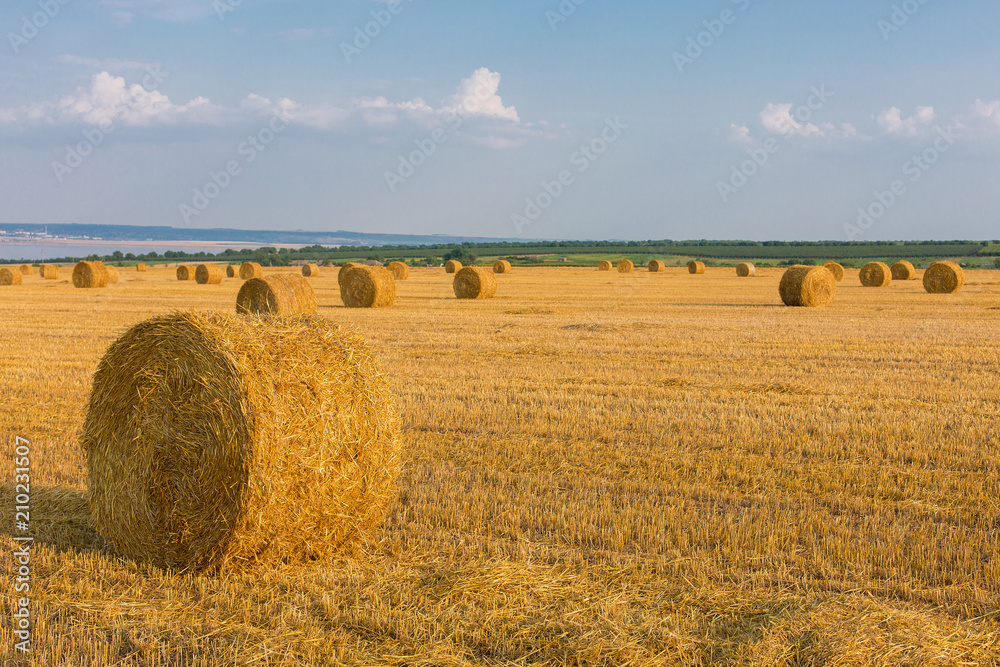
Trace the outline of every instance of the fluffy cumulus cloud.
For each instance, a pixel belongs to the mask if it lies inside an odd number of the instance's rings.
[[[842,123],[838,126],[832,123],[813,124],[807,117],[800,117],[800,110],[804,109],[808,111],[808,107],[800,107],[794,110],[792,103],[784,103],[780,104],[770,103],[758,114],[761,125],[767,133],[787,137],[810,137],[843,138],[857,137],[858,133],[856,127],[849,123]],[[745,136],[749,140],[749,130]],[[741,139],[739,136],[733,139]]]
[[[906,136],[913,136],[928,128],[935,118],[935,111],[933,107],[927,106],[918,107],[913,115],[903,118],[901,109],[894,106],[882,111],[877,118],[878,125],[888,134]]]
[[[498,93],[501,78],[500,74],[484,67],[476,70],[471,77],[462,80],[457,92],[449,98],[445,107],[445,111],[466,115],[480,115],[520,122],[515,106],[505,107]]]
[[[988,120],[1000,126],[1000,101],[985,102],[978,98],[973,106],[973,112],[976,117]]]

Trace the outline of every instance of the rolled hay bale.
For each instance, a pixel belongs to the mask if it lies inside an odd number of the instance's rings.
[[[355,267],[361,265],[349,262],[347,262],[341,266],[338,275],[338,284],[342,287],[345,278],[348,272]]]
[[[751,263],[747,262],[743,262],[738,264],[736,268],[736,272],[738,277],[750,277],[755,275],[755,266]]]
[[[182,265],[177,267],[176,272],[176,276],[179,281],[185,281],[194,280],[196,276],[196,267],[191,265]]]
[[[340,286],[341,297],[344,305],[350,308],[370,308],[391,307],[394,303],[396,294],[395,279],[392,272],[386,268],[377,266],[356,265],[345,273],[343,281]]]
[[[305,277],[315,277],[319,276],[320,270],[319,266],[314,263],[308,263],[302,266],[302,275]]]
[[[42,279],[59,279],[59,266],[52,264],[44,264],[39,269],[39,274]]]
[[[92,262],[86,261],[80,261],[75,265],[72,276],[72,280],[75,287],[80,288],[101,288],[105,287],[109,284],[110,276],[106,266],[102,263],[97,261]]]
[[[20,285],[23,284],[23,275],[21,272],[19,267],[2,267],[0,270],[0,286]]]
[[[599,263],[598,267],[599,271],[611,271],[613,266],[611,262],[607,260],[604,260]]]
[[[224,276],[223,268],[219,265],[215,264],[201,264],[196,267],[195,279],[198,284],[221,284]]]
[[[825,307],[832,303],[835,295],[836,287],[836,281],[832,273],[824,267],[796,265],[786,270],[779,285],[779,291],[782,301],[786,306]]]
[[[455,260],[449,260],[445,265],[445,269],[446,273],[451,274],[457,273],[459,271],[464,267],[459,261]]]
[[[632,273],[634,270],[634,263],[630,260],[624,259],[619,261],[617,265],[617,269],[619,273]]]
[[[104,265],[107,271],[109,276],[109,284],[117,284],[120,278],[118,268],[113,265]]]
[[[933,294],[948,294],[958,292],[964,284],[964,270],[956,263],[948,261],[940,261],[934,263],[924,272],[923,285],[926,291]]]
[[[225,572],[275,564],[293,564],[351,553],[384,518],[400,468],[399,414],[385,375],[374,360],[370,346],[357,335],[320,316],[261,318],[218,314],[175,313],[136,324],[109,347],[95,374],[81,441],[87,459],[90,508],[95,527],[121,556],[181,571]]]
[[[226,269],[226,276],[229,278],[233,278],[237,276],[238,267],[232,265],[228,265]]]
[[[244,280],[248,280],[252,278],[259,278],[263,276],[263,271],[260,264],[252,262],[244,262],[239,269],[239,277]]]
[[[460,299],[488,299],[493,298],[497,290],[497,282],[496,275],[493,271],[479,267],[465,267],[457,273],[453,282],[453,287],[456,297]]]
[[[913,265],[909,261],[901,260],[896,263],[890,268],[892,279],[903,281],[914,280],[916,277],[916,271]]]
[[[510,262],[506,260],[497,260],[493,266],[493,272],[497,274],[506,274],[512,272],[512,267]]]
[[[688,269],[690,274],[699,275],[705,273],[705,264],[700,261],[693,261],[688,264]]]
[[[395,261],[388,264],[387,269],[392,273],[395,280],[399,281],[408,279],[409,275],[409,267],[403,262]]]
[[[866,287],[881,287],[888,286],[892,281],[892,273],[890,267],[884,263],[880,262],[869,262],[860,270],[860,280],[862,285]]]
[[[838,263],[832,261],[828,261],[823,264],[823,267],[830,271],[834,276],[835,280],[838,282],[842,281],[844,277],[844,267]]]
[[[32,269],[31,265],[27,264],[22,264],[19,268],[20,272],[22,276],[26,275],[30,275],[32,273]]]
[[[315,313],[318,307],[313,288],[302,275],[290,273],[282,273],[260,278],[251,278],[244,283],[238,293],[236,308],[236,313],[263,316],[279,316]]]
[[[146,263],[140,262],[136,263],[136,268],[137,272],[147,272],[147,267]]]
[[[664,262],[660,260],[653,260],[649,262],[648,267],[649,272],[665,272],[666,266]]]

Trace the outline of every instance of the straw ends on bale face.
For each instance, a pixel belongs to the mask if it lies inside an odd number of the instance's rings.
[[[705,274],[705,264],[700,261],[693,261],[688,264],[688,269],[690,274],[696,275]]]
[[[198,284],[221,284],[223,280],[223,268],[215,264],[202,264],[197,266],[195,274],[195,279]]]
[[[410,270],[408,266],[403,262],[397,261],[393,261],[386,267],[393,275],[396,281],[403,281],[408,279]]]
[[[260,278],[251,278],[242,285],[237,297],[236,313],[264,316],[276,316],[315,313],[318,307],[314,291],[305,278],[298,274],[282,273]]]
[[[355,263],[347,262],[340,267],[338,274],[338,282],[341,287],[348,272],[353,268],[360,265]]]
[[[904,281],[914,280],[916,277],[916,270],[911,262],[903,260],[893,264],[890,269],[892,278],[893,280]]]
[[[445,264],[445,269],[446,273],[451,274],[457,273],[460,269],[461,270],[463,265],[457,260],[448,260]]]
[[[498,260],[493,264],[493,269],[494,273],[501,274],[506,274],[511,272],[512,268],[511,263],[507,260]]]
[[[181,571],[229,571],[280,563],[291,564],[350,553],[383,519],[400,466],[399,419],[390,389],[365,340],[326,319],[313,316],[258,318],[216,314],[179,313],[140,322],[109,347],[95,374],[82,439],[88,467],[89,502],[95,526],[121,556]]]
[[[880,262],[868,262],[861,270],[859,276],[861,284],[866,287],[879,287],[888,286],[892,281],[892,273],[890,267],[884,263]]]
[[[750,277],[755,275],[755,266],[751,263],[747,262],[743,262],[738,264],[736,268],[736,272],[738,277]]]
[[[252,278],[259,278],[263,276],[263,270],[259,263],[245,262],[239,267],[239,277],[244,280],[248,280]]]
[[[390,271],[384,267],[361,265],[355,265],[342,274],[342,278],[340,286],[341,298],[345,306],[352,308],[374,308],[391,307],[394,303],[396,294],[395,279]]]
[[[844,267],[838,263],[831,261],[826,261],[822,266],[832,273],[836,281],[839,282],[843,280],[844,276]]]
[[[599,263],[598,268],[599,271],[611,271],[614,265],[608,260],[604,260]]]
[[[3,267],[0,270],[0,286],[21,285],[23,282],[23,275],[19,268]]]
[[[619,273],[632,273],[634,270],[634,264],[631,260],[625,259],[621,259],[617,265],[617,269]]]
[[[964,270],[956,263],[948,261],[940,261],[934,263],[924,272],[923,285],[926,291],[933,294],[950,294],[959,291],[964,284]]]
[[[832,303],[836,292],[836,281],[832,273],[824,267],[806,266],[793,266],[786,270],[779,285],[779,291],[782,301],[786,306],[819,307],[826,307]]]
[[[465,267],[456,274],[453,283],[453,288],[457,299],[489,299],[495,296],[498,284],[495,273],[490,270],[479,267]]]
[[[75,265],[72,276],[72,280],[75,287],[80,288],[101,288],[105,287],[110,283],[111,277],[107,268],[101,261],[80,261]]]

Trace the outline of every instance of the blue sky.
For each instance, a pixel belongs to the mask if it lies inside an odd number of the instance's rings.
[[[1000,155],[1000,5],[984,1],[856,0],[811,3],[755,0],[608,3],[595,0],[472,2],[418,0],[10,0],[0,9],[0,223],[87,223],[456,234],[510,238],[915,239],[1000,237],[1000,189],[995,184]]]

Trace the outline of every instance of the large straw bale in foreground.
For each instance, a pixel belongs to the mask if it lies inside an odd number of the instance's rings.
[[[493,264],[493,269],[494,273],[501,274],[506,274],[511,272],[512,268],[511,263],[507,260],[498,260]]]
[[[251,278],[244,283],[237,295],[236,313],[266,316],[279,315],[312,314],[316,312],[318,306],[313,289],[306,279],[300,275],[291,273],[280,273],[261,278]]]
[[[445,269],[446,273],[451,274],[456,273],[462,269],[463,265],[457,260],[449,260],[445,265]]]
[[[612,271],[613,264],[608,260],[604,260],[599,263],[598,268],[599,271]]]
[[[843,280],[845,272],[843,266],[831,260],[826,262],[822,265],[833,274],[836,281],[839,282]]]
[[[363,265],[347,262],[341,266],[338,273],[338,284],[342,286],[348,272],[352,269],[357,266],[361,266]]]
[[[648,268],[649,272],[665,272],[666,267],[665,263],[661,260],[653,260],[648,263]]]
[[[196,267],[192,265],[182,265],[177,267],[176,272],[176,276],[179,281],[186,281],[195,280],[196,276]]]
[[[752,263],[746,262],[740,262],[736,268],[736,272],[738,277],[750,277],[755,275],[755,267]]]
[[[940,261],[932,264],[925,272],[923,278],[923,284],[926,292],[936,294],[948,294],[958,292],[964,284],[964,272],[961,266],[953,262],[947,261]]]
[[[705,273],[705,264],[700,261],[691,261],[688,265],[688,269],[690,274],[700,275]]]
[[[261,266],[259,263],[249,262],[244,262],[239,269],[239,277],[244,280],[248,280],[252,278],[259,278],[263,276],[263,271]]]
[[[784,304],[788,306],[823,307],[830,305],[833,301],[836,289],[836,281],[832,273],[824,267],[806,266],[797,265],[786,270],[779,285],[779,293]]]
[[[457,273],[453,282],[453,287],[456,297],[460,299],[488,299],[493,297],[497,290],[497,284],[496,274],[490,270],[479,267],[467,267],[462,269]]]
[[[224,272],[222,266],[215,264],[201,264],[196,267],[195,279],[198,284],[221,284],[224,277]]]
[[[913,264],[908,261],[902,260],[895,263],[890,269],[891,275],[893,280],[906,281],[916,279],[916,271]]]
[[[80,261],[75,265],[72,276],[72,280],[75,287],[80,288],[102,288],[107,286],[110,281],[110,276],[106,266],[102,263],[98,261]]]
[[[0,286],[21,285],[23,282],[23,275],[19,268],[4,267],[0,269]]]
[[[862,285],[866,287],[879,287],[888,286],[892,281],[892,273],[890,267],[884,263],[880,262],[868,262],[861,270],[859,276]]]
[[[39,267],[39,274],[41,278],[51,280],[59,278],[59,266],[52,264],[46,264]]]
[[[391,307],[394,303],[396,292],[394,275],[387,268],[376,266],[356,265],[346,272],[340,286],[341,296],[344,305],[350,308],[370,308]]]
[[[109,347],[95,374],[82,440],[88,466],[89,502],[95,527],[122,556],[180,570],[228,571],[254,565],[302,562],[348,552],[382,521],[400,466],[399,416],[383,372],[378,368],[366,341],[317,315],[263,319],[216,314],[176,313],[137,324]]]
[[[408,279],[410,271],[409,267],[403,262],[399,261],[395,261],[388,264],[387,269],[392,273],[395,280],[400,281],[404,281]]]
[[[318,277],[320,273],[320,269],[318,265],[314,263],[308,263],[303,266],[301,272],[304,277]]]
[[[634,264],[631,260],[625,259],[621,259],[617,265],[617,269],[619,273],[632,273],[634,270]]]

